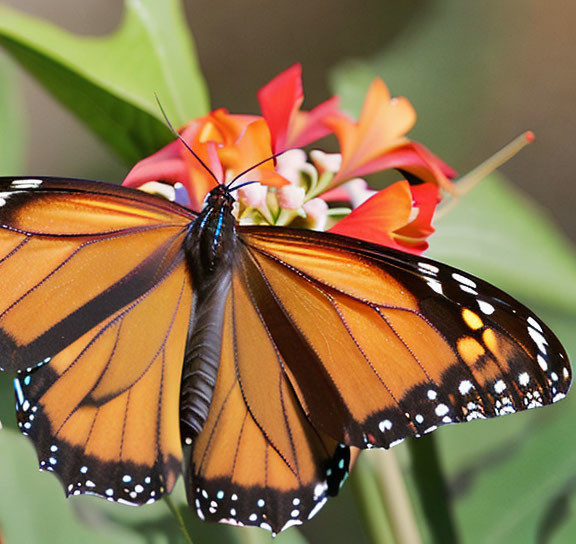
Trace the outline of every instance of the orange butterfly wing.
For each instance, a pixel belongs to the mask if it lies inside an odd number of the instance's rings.
[[[555,336],[523,306],[485,282],[438,263],[335,235],[277,228],[239,227],[240,256],[226,301],[220,365],[207,421],[192,447],[187,484],[188,497],[202,518],[230,523],[257,525],[276,532],[312,517],[343,482],[349,467],[349,447],[391,447],[409,435],[419,436],[443,424],[501,415],[554,402],[566,395],[571,379],[567,357]],[[180,471],[181,452],[179,428],[180,381],[193,297],[183,247],[186,231],[195,216],[181,208],[137,192],[102,185],[55,180],[0,180],[0,285],[11,285],[0,297],[0,367],[20,372],[16,384],[19,425],[36,444],[42,467],[57,472],[69,493],[92,493],[135,504],[149,503],[171,489]]]
[[[190,473],[186,478],[189,503],[194,506],[200,518],[232,524],[257,526],[278,532],[312,517],[322,506],[330,495],[335,495],[348,470],[349,450],[313,427],[302,408],[287,375],[285,366],[255,303],[249,277],[252,271],[243,266],[235,273],[226,305],[221,356],[216,386],[207,421],[193,447],[189,469]]]
[[[56,472],[69,494],[92,493],[112,500],[137,504],[153,501],[171,490],[181,470],[181,451],[179,427],[179,401],[180,381],[192,301],[190,280],[181,247],[186,228],[194,216],[178,207],[141,193],[102,184],[56,180],[0,180],[0,285],[6,286],[0,296],[0,323],[1,367],[19,371],[15,383],[19,427],[34,441],[42,469]]]
[[[430,432],[440,425],[506,414],[561,400],[569,389],[571,376],[567,355],[554,334],[524,306],[486,282],[439,263],[337,235],[293,230],[250,227],[241,229],[241,239],[260,275],[259,309],[276,345],[280,347],[294,387],[314,427],[344,444],[363,448],[392,446],[408,436]]]

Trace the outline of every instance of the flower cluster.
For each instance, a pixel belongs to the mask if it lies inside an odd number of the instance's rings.
[[[191,121],[179,131],[180,135],[215,175],[210,174],[178,139],[153,155],[139,162],[126,177],[123,185],[139,187],[154,180],[185,187],[184,203],[194,210],[199,211],[206,195],[218,182],[225,183],[239,176],[236,185],[253,182],[238,189],[236,214],[239,222],[251,224],[288,225],[334,232],[419,254],[427,248],[426,238],[433,232],[431,221],[443,191],[453,192],[453,170],[421,144],[409,140],[406,136],[416,122],[416,112],[406,98],[392,98],[385,84],[377,78],[368,91],[359,120],[355,121],[340,110],[338,97],[334,97],[309,111],[302,110],[303,97],[301,67],[297,64],[280,74],[259,91],[258,96],[262,115],[241,115],[218,109],[201,118]],[[370,190],[363,177],[386,169],[396,169],[405,178],[378,192]],[[339,141],[340,153],[329,154],[317,149],[308,150],[310,145],[331,134]]]

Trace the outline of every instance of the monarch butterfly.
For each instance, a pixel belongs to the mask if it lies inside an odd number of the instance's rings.
[[[35,444],[41,468],[57,474],[69,495],[95,494],[113,501],[138,505],[153,502],[171,491],[184,466],[188,501],[202,519],[266,528],[275,533],[311,518],[339,488],[349,471],[349,448],[391,447],[410,436],[420,436],[442,425],[501,415],[556,402],[565,396],[572,376],[567,356],[554,334],[524,306],[488,283],[441,263],[335,234],[292,229],[237,225],[231,212],[234,198],[226,185],[214,188],[200,214],[146,193],[103,183],[51,178],[2,178],[0,184],[0,368],[14,372],[18,426]]]

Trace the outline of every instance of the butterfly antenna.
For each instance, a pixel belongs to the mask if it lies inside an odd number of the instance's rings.
[[[220,182],[216,176],[212,171],[206,164],[184,139],[180,134],[173,126],[170,121],[161,103],[157,94],[155,93],[154,95],[157,103],[166,123],[171,131],[180,141],[210,175],[215,181],[220,186]]]
[[[246,186],[257,183],[261,183],[260,182],[256,180],[254,180],[250,181],[244,182],[237,186],[232,188],[233,189],[229,189],[229,191],[236,191]]]
[[[234,177],[226,186],[228,190],[232,190],[231,186],[240,178],[249,172],[271,160],[273,160],[278,157],[285,153],[289,149],[287,149],[274,154],[250,167]]]

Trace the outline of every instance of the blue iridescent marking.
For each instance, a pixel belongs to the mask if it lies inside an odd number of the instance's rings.
[[[222,226],[224,215],[224,210],[220,208],[218,220],[214,236],[213,245],[212,243],[213,248],[217,245],[221,230],[222,230]]]
[[[215,232],[216,237],[219,237],[223,221],[224,215],[224,211],[225,210],[221,209],[216,230],[216,234]]]
[[[31,377],[29,375],[24,378],[24,383],[27,387],[29,385],[31,381]]]
[[[213,209],[209,209],[205,216],[203,218],[200,224],[200,229],[204,228],[205,225],[211,213],[212,213]]]
[[[25,400],[20,382],[19,378],[15,378],[14,381],[14,386],[17,397],[17,398],[19,405],[23,404]]]

